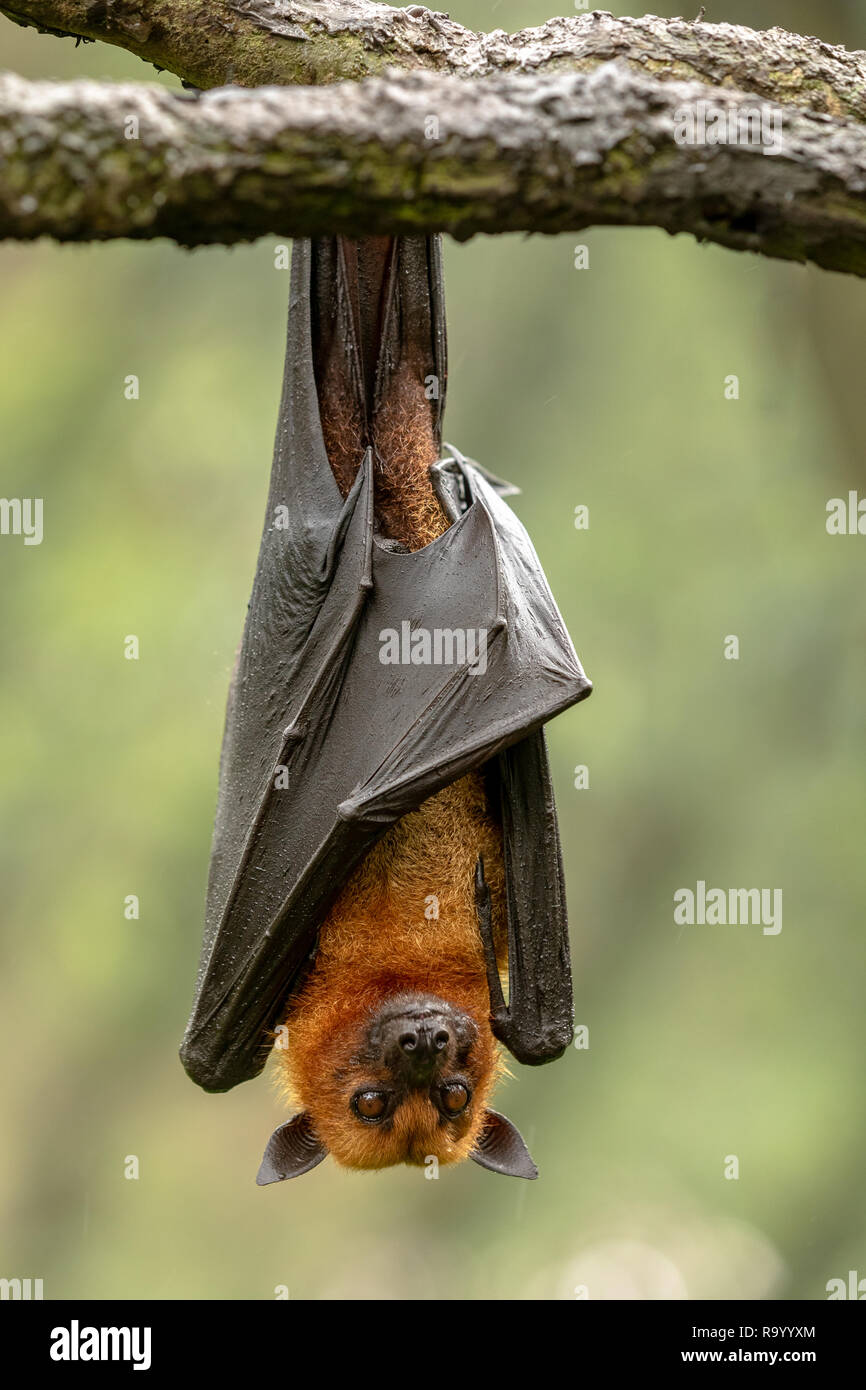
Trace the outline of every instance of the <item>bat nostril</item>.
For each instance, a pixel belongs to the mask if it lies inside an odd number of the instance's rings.
[[[435,1034],[434,1041],[434,1045],[437,1051],[443,1050],[448,1044],[450,1037],[449,1033],[446,1030],[442,1029]]]
[[[401,1048],[407,1052],[413,1052],[417,1047],[417,1034],[410,1032],[405,1032],[400,1035],[398,1040]]]

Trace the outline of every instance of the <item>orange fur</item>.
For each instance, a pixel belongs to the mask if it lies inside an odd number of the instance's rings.
[[[447,529],[448,523],[435,497],[429,479],[429,468],[439,457],[430,422],[430,404],[425,396],[422,383],[408,364],[402,363],[374,425],[374,444],[381,463],[375,482],[381,524],[386,533],[400,539],[413,550],[428,544]]]
[[[431,425],[430,404],[425,395],[422,381],[416,376],[410,364],[402,362],[392,378],[391,389],[374,422],[371,432],[376,461],[375,486],[377,519],[382,533],[406,544],[412,551],[422,547],[447,530],[448,522],[438,504],[429,481],[429,469],[438,456]],[[347,495],[354,481],[362,452],[360,410],[351,393],[346,390],[338,358],[330,357],[321,386],[323,398],[332,402],[322,418],[323,437],[331,466],[343,496]]]

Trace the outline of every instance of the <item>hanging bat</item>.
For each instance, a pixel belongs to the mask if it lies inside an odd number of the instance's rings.
[[[591,692],[526,532],[503,497],[515,490],[440,440],[446,368],[443,296],[438,238],[297,241],[294,245],[284,386],[258,567],[228,702],[200,969],[181,1056],[189,1076],[207,1091],[224,1091],[260,1073],[272,1047],[281,1084],[298,1113],[271,1136],[257,1180],[262,1185],[304,1174],[328,1156],[355,1170],[471,1159],[495,1172],[534,1179],[538,1173],[517,1129],[488,1105],[502,1067],[498,1041],[521,1063],[538,1064],[560,1057],[572,1038],[573,1007],[560,844],[542,724]]]

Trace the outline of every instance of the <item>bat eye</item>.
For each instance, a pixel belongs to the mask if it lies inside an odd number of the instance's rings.
[[[440,1101],[443,1111],[450,1116],[455,1116],[461,1113],[466,1107],[469,1101],[469,1090],[463,1083],[453,1082],[442,1087],[440,1093]]]
[[[374,1090],[367,1090],[357,1093],[353,1098],[352,1107],[357,1115],[362,1119],[369,1122],[373,1122],[382,1118],[387,1108],[388,1097],[386,1092]]]

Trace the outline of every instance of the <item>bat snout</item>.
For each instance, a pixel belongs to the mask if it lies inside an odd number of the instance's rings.
[[[371,1042],[392,1070],[410,1082],[423,1080],[433,1075],[439,1067],[454,1060],[455,1055],[470,1045],[475,1033],[475,1026],[469,1016],[441,1000],[419,996],[394,1004],[379,1013],[370,1030]]]
[[[406,1030],[399,1033],[397,1042],[406,1054],[419,1049],[430,1052],[439,1052],[450,1042],[450,1034],[447,1029],[444,1018],[434,1019],[427,1024],[417,1026],[413,1021],[407,1024]]]
[[[396,1018],[388,1027],[388,1054],[399,1070],[410,1076],[422,1077],[433,1072],[446,1053],[452,1037],[448,1018],[443,1014],[434,1014],[421,1019],[410,1016]]]

